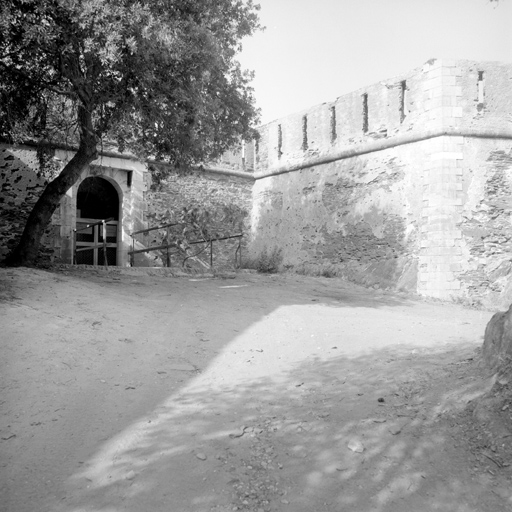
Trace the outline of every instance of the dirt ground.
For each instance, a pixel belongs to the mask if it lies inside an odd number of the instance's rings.
[[[1,512],[228,512],[413,511],[490,512],[512,510],[512,470],[505,454],[512,437],[488,441],[485,430],[464,407],[490,386],[491,381],[478,361],[484,330],[493,313],[361,288],[336,279],[243,273],[222,278],[162,276],[150,271],[54,270],[0,269],[1,366],[0,469]]]

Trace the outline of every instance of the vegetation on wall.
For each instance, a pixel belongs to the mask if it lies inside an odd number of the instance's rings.
[[[76,153],[55,178],[49,182],[30,215],[20,242],[6,262],[12,265],[35,264],[41,237],[61,199],[79,178],[83,171],[107,145],[121,152],[127,150],[141,158],[149,157],[172,163],[174,167],[183,168],[219,156],[241,137],[251,138],[254,134],[252,127],[257,117],[251,85],[252,74],[242,70],[236,58],[242,39],[259,29],[258,7],[248,0],[88,0],[6,0],[0,8],[0,140],[12,143],[31,140],[46,148],[64,144],[74,148]],[[41,162],[52,163],[47,151],[43,151]]]

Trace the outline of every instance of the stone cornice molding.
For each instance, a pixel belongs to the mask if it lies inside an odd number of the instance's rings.
[[[444,136],[451,137],[481,138],[507,140],[512,140],[512,131],[485,129],[451,129],[449,128],[422,132],[420,133],[416,132],[398,135],[391,138],[377,140],[333,151],[323,155],[316,155],[305,158],[299,161],[291,162],[262,171],[256,171],[254,177],[256,180],[264,178],[296,171],[341,160],[388,149],[399,146],[423,141]]]
[[[193,171],[200,172],[206,172],[214,174],[218,174],[231,176],[238,177],[254,181],[255,177],[253,173],[246,172],[242,171],[238,171],[224,168],[216,167],[205,165],[194,168],[193,167]]]
[[[98,157],[91,165],[96,166],[102,166],[102,160],[105,158],[126,161],[127,165],[118,165],[119,168],[125,170],[133,170],[133,164],[156,164],[171,165],[164,162],[160,162],[156,160],[148,160],[146,163],[140,160],[132,154],[122,153],[111,151],[100,150]],[[204,164],[191,167],[191,172],[207,172],[213,174],[218,174],[243,178],[252,181],[255,179],[252,172],[239,171],[231,169]],[[38,145],[30,143],[20,144],[16,144],[0,143],[0,147],[22,149],[27,148],[35,151]],[[77,151],[75,147],[64,145],[56,145],[52,147],[58,152],[62,152],[61,155],[65,160],[65,153],[73,154]]]

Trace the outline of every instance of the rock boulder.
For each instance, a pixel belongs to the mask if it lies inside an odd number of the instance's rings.
[[[503,370],[502,365],[510,365],[512,361],[512,304],[506,312],[499,312],[493,315],[486,327],[483,348],[483,358],[487,366],[493,370]]]

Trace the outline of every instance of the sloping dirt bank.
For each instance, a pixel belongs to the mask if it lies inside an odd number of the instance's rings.
[[[78,270],[47,271],[23,269],[0,269],[0,315],[2,326],[0,457],[0,510],[8,512],[104,512],[351,511],[406,512],[415,511],[486,512],[512,509],[511,461],[506,450],[512,437],[488,440],[484,424],[477,423],[464,407],[491,385],[478,360],[483,333],[492,313],[366,290],[336,279],[240,274],[233,278],[165,277],[145,272]]]

